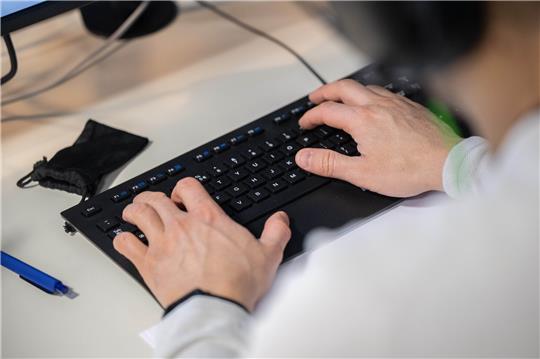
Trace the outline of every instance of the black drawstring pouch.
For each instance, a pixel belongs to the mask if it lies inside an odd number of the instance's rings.
[[[26,188],[31,182],[36,182],[43,187],[61,190],[81,195],[83,200],[94,195],[103,176],[120,167],[140,152],[148,143],[149,139],[104,125],[93,120],[88,120],[82,132],[73,145],[60,150],[48,161],[46,157],[35,163],[32,171],[17,182],[17,187]]]

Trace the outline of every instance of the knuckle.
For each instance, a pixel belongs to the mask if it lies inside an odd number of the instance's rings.
[[[321,169],[324,176],[332,176],[334,172],[335,160],[335,153],[332,151],[324,151],[322,156],[321,157]]]

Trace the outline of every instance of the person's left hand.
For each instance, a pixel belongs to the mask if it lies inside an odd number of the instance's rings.
[[[126,232],[118,234],[113,241],[114,247],[134,264],[146,283],[163,307],[167,307],[178,299],[197,288],[207,292],[233,300],[243,305],[251,311],[271,286],[278,266],[282,259],[284,249],[291,235],[288,218],[284,212],[277,212],[267,220],[259,241],[245,228],[233,221],[208,194],[202,185],[195,178],[184,178],[178,182],[170,198],[159,192],[142,192],[123,210],[123,218],[136,226],[146,234],[149,244],[147,248],[133,233]],[[185,210],[180,209],[178,205],[183,206]]]

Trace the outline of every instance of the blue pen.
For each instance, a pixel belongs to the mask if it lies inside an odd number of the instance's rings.
[[[59,280],[37,269],[2,251],[1,252],[1,265],[14,272],[20,276],[20,278],[28,282],[42,290],[48,293],[64,295],[69,292],[69,288],[66,286]]]

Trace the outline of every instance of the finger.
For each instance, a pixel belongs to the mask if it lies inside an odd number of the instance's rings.
[[[366,87],[373,92],[381,96],[386,97],[395,97],[396,95],[383,87],[375,85],[367,85]]]
[[[355,118],[358,117],[358,113],[351,106],[331,101],[328,101],[308,111],[299,121],[300,126],[305,129],[310,129],[317,126],[325,124],[332,127],[341,129],[350,133],[352,124],[355,122]]]
[[[185,212],[181,211],[174,202],[163,193],[161,192],[156,192],[146,191],[136,196],[133,201],[135,203],[145,203],[151,206],[157,213],[159,215],[165,226],[170,223],[178,219],[178,216],[185,215]]]
[[[325,101],[330,101],[341,102],[350,105],[364,105],[375,101],[378,95],[369,89],[354,80],[349,79],[345,79],[325,85],[316,90],[309,95],[309,99],[314,103],[318,104]]]
[[[164,225],[159,215],[153,207],[146,203],[132,203],[124,208],[122,216],[124,220],[136,226],[148,237],[149,241],[159,237],[164,230]]]
[[[140,272],[148,247],[143,244],[136,236],[131,233],[127,232],[123,232],[117,235],[116,235],[113,241],[113,245],[116,250],[130,261]]]
[[[321,176],[334,178],[343,180],[348,182],[355,183],[359,174],[359,165],[361,165],[361,157],[351,157],[343,155],[335,151],[324,149],[306,148],[299,151],[296,155],[295,160],[299,167],[307,171]]]
[[[280,263],[282,258],[283,252],[291,236],[291,231],[289,227],[289,219],[287,213],[280,211],[273,214],[266,222],[260,238],[260,242],[266,249],[269,254],[276,260],[276,264]]]
[[[205,217],[222,216],[226,214],[213,199],[199,181],[194,178],[188,177],[178,181],[172,193],[171,198],[174,202],[183,204],[188,212],[200,215],[204,218]]]

